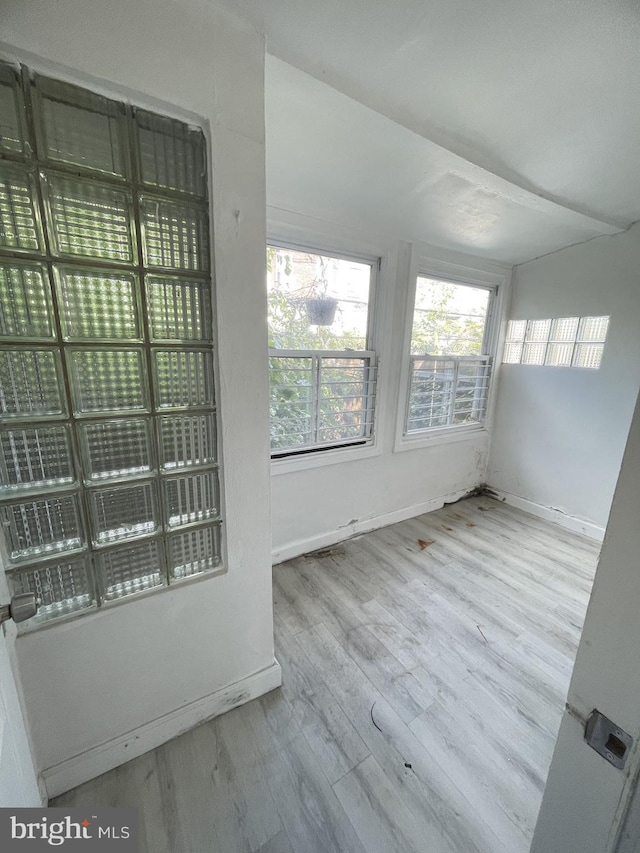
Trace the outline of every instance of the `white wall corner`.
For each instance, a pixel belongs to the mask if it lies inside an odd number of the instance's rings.
[[[497,499],[537,517],[550,521],[570,531],[581,534],[598,542],[602,542],[604,538],[605,528],[595,523],[569,514],[557,508],[542,505],[489,485],[486,487]]]
[[[193,701],[135,729],[76,755],[42,771],[40,778],[49,800],[74,788],[156,748],[197,726],[263,695],[281,686],[282,674],[280,664],[275,659],[270,666],[197,700]]]

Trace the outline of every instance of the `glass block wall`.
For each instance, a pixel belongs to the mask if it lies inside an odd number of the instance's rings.
[[[0,518],[3,530],[3,559],[12,592],[35,591],[42,605],[34,622],[45,622],[204,572],[222,569],[220,499],[216,443],[210,255],[205,142],[201,129],[8,65],[0,65]]]

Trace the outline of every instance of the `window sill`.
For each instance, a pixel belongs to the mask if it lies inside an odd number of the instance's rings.
[[[273,476],[318,468],[330,465],[360,460],[380,455],[381,451],[375,440],[368,444],[319,450],[298,456],[293,456],[271,459],[271,475]]]
[[[401,452],[427,448],[432,446],[476,439],[488,436],[488,430],[485,424],[473,426],[449,427],[421,432],[409,435],[405,434],[395,440],[394,452]]]

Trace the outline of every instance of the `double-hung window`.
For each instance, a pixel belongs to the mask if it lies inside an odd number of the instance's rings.
[[[489,320],[494,292],[492,287],[437,279],[421,273],[417,277],[411,330],[408,385],[403,433],[408,437],[438,431],[482,426],[485,418],[492,365],[490,350]]]
[[[315,251],[270,244],[267,249],[267,289],[268,301],[271,452],[274,458],[297,455],[324,449],[366,444],[372,441],[376,371],[376,357],[372,343],[374,270],[378,262],[361,258],[329,255]]]
[[[11,592],[35,591],[41,605],[36,623],[73,613],[88,611],[138,592],[168,585],[182,578],[221,568],[219,489],[217,464],[206,146],[202,130],[12,66],[0,65],[0,515],[3,560]]]

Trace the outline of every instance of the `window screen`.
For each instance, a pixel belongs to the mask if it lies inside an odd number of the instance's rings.
[[[35,622],[92,609],[138,592],[221,567],[220,508],[215,415],[209,229],[205,143],[202,131],[178,121],[134,108],[57,81],[0,64],[0,512],[4,533],[4,560],[11,592],[35,591],[42,604]]]

